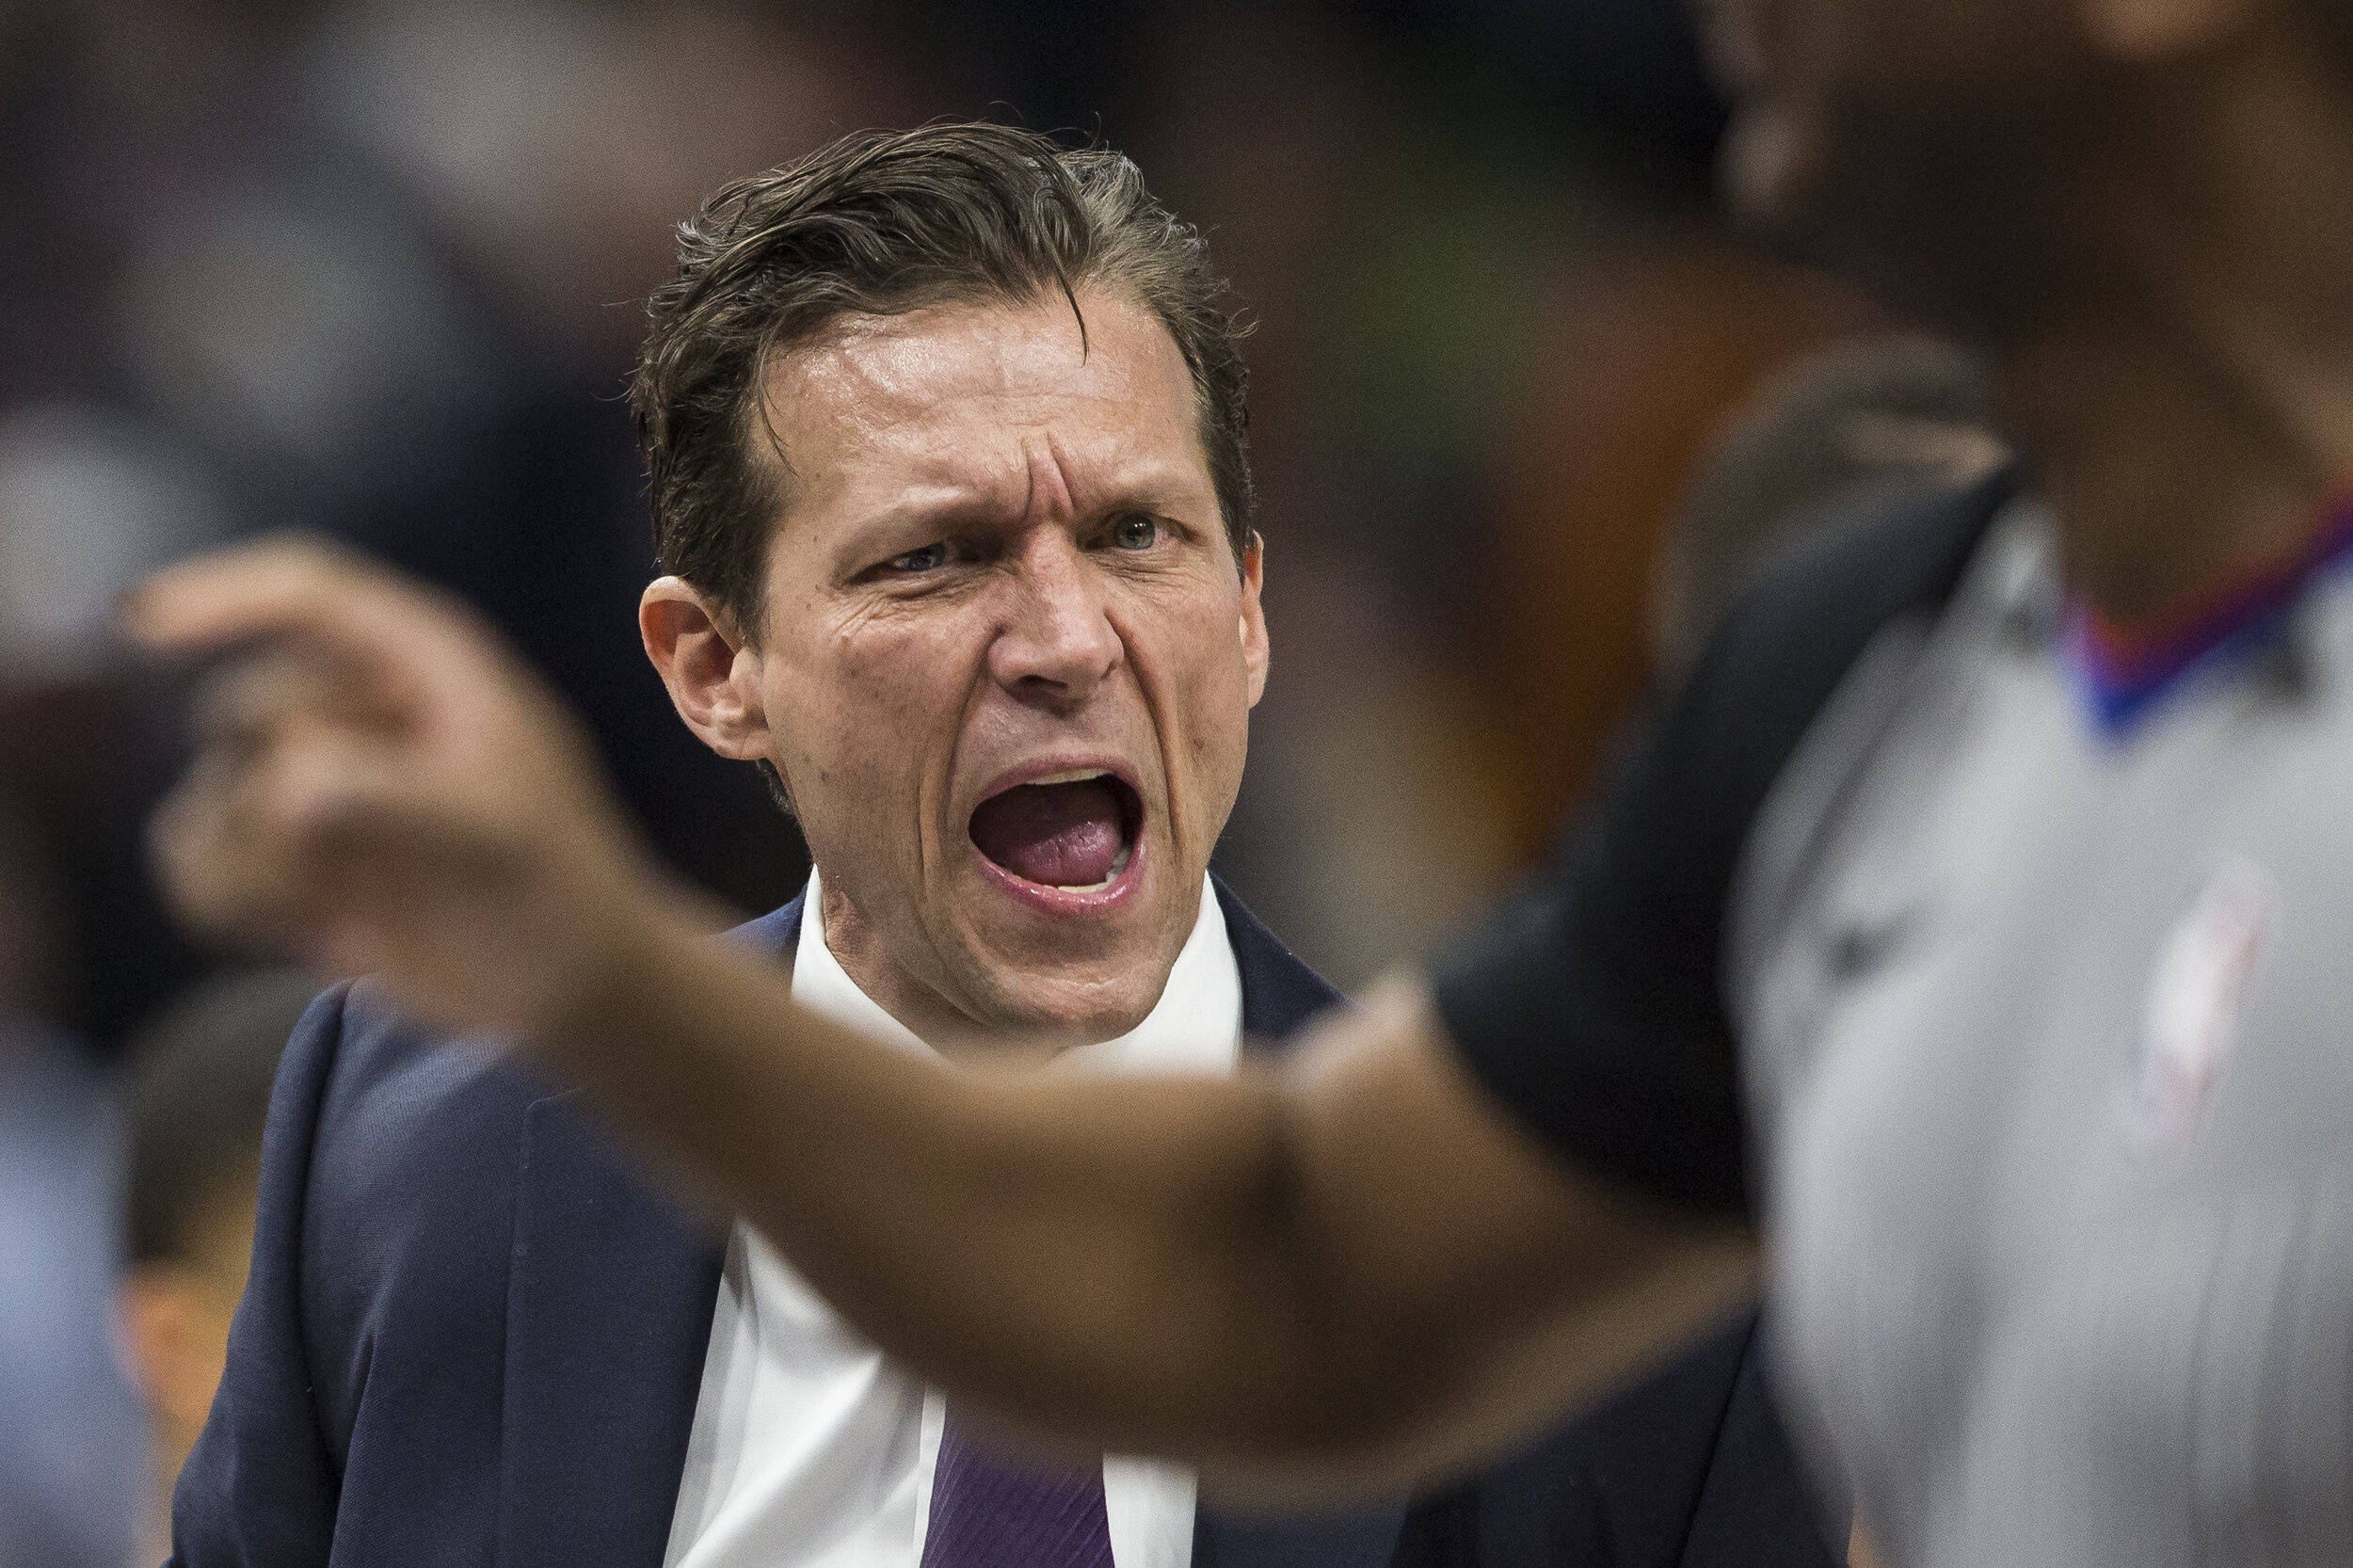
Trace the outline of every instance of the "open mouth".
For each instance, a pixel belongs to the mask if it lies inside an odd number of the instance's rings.
[[[973,844],[991,863],[1023,880],[1071,894],[1107,891],[1128,869],[1132,859],[1142,819],[1142,804],[1133,788],[1106,770],[1089,768],[1043,778],[1004,790],[982,802],[972,814],[968,830]]]

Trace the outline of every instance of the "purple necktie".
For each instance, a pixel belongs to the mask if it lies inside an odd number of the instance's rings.
[[[1100,1464],[1082,1469],[1021,1468],[1005,1464],[961,1427],[952,1405],[947,1414],[935,1473],[927,1534],[920,1568],[1114,1568]]]

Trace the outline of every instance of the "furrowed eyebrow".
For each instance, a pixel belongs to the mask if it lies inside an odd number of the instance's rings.
[[[994,530],[1021,524],[1028,517],[1027,509],[1014,513],[984,491],[971,488],[941,485],[921,488],[923,499],[892,501],[849,524],[844,534],[851,554],[867,555],[871,549],[856,541],[884,535],[905,536],[919,532],[941,538],[961,530]],[[1147,514],[1176,527],[1222,528],[1213,495],[1201,498],[1206,508],[1203,518],[1190,520],[1184,514],[1189,500],[1188,475],[1179,465],[1148,460],[1112,475],[1108,481],[1093,488],[1097,498],[1080,509],[1074,520],[1085,526],[1104,522],[1130,513]],[[893,553],[919,547],[910,543]]]

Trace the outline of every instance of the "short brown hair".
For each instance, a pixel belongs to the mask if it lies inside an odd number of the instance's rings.
[[[649,300],[650,327],[630,398],[648,461],[655,552],[660,566],[713,597],[747,637],[757,637],[764,568],[781,497],[773,473],[751,451],[766,365],[847,314],[889,315],[952,301],[1069,299],[1087,282],[1127,289],[1169,329],[1192,375],[1203,446],[1236,559],[1253,536],[1241,328],[1222,306],[1225,284],[1210,270],[1204,237],[1151,197],[1135,164],[1108,149],[1066,149],[1042,135],[985,122],[853,134],[793,164],[726,185],[680,230],[678,272]]]

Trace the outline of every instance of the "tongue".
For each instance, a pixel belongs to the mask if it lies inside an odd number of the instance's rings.
[[[988,858],[1027,880],[1050,886],[1085,887],[1102,883],[1112,874],[1123,838],[1119,797],[1107,778],[1080,782],[1016,787],[987,799],[974,811],[969,829],[972,841]]]

